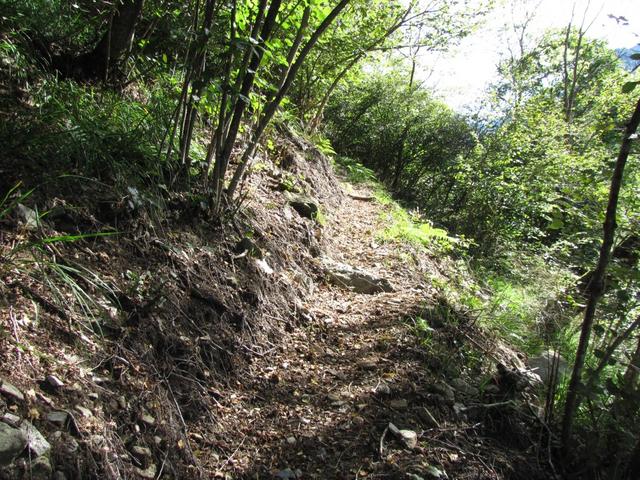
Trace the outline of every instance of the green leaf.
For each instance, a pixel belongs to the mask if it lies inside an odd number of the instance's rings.
[[[633,91],[640,82],[640,81],[631,81],[633,82],[628,82],[623,85],[622,90],[623,93],[629,93]]]
[[[640,60],[640,53],[635,53],[630,56],[630,58],[633,60]]]
[[[164,52],[162,55],[162,60],[164,64],[167,64],[168,62],[168,58],[166,54]]]

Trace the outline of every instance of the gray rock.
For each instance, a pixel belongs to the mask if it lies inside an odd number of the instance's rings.
[[[19,389],[13,385],[1,379],[0,380],[0,394],[9,399],[15,401],[23,402],[25,397],[23,393]]]
[[[45,379],[45,384],[53,389],[57,389],[60,388],[64,386],[64,382],[62,382],[59,378],[54,375],[48,375]]]
[[[142,423],[143,423],[148,426],[154,426],[156,421],[154,417],[148,414],[143,414],[140,419]]]
[[[353,290],[355,293],[370,294],[385,292],[393,292],[394,290],[388,280],[383,278],[378,278],[363,270],[352,267],[352,266],[325,258],[323,262],[325,273],[330,281],[336,285]]]
[[[18,427],[21,422],[21,418],[18,416],[8,412],[6,412],[0,419],[3,422],[13,427]]]
[[[294,471],[288,468],[287,468],[276,473],[276,478],[286,480],[294,480],[300,477],[297,472],[298,471]]]
[[[427,476],[427,478],[430,478],[440,480],[444,480],[449,478],[447,474],[443,471],[434,466],[428,466],[424,472]]]
[[[24,225],[28,230],[33,230],[37,229],[39,221],[38,214],[32,209],[22,204],[18,203],[16,207],[17,216],[20,223]]]
[[[290,196],[289,201],[288,201],[291,206],[297,213],[303,217],[311,219],[315,219],[317,215],[319,210],[318,203],[313,199],[309,197],[301,195],[296,195],[294,196]]]
[[[397,400],[392,400],[389,402],[389,406],[394,409],[399,410],[403,410],[407,408],[408,406],[408,401],[405,399],[395,399]]]
[[[431,390],[440,395],[441,395],[447,404],[452,405],[455,401],[455,392],[451,386],[444,382],[441,381],[431,386]]]
[[[23,452],[27,444],[27,438],[24,433],[20,430],[9,426],[4,423],[0,423],[0,466],[5,466],[11,464],[12,461]]]
[[[389,423],[388,426],[389,431],[393,434],[400,440],[401,440],[408,449],[413,450],[417,445],[417,434],[415,431],[406,429],[398,429],[393,423]]]
[[[51,446],[44,436],[27,420],[23,420],[20,429],[27,439],[27,446],[34,456],[41,456],[46,454],[51,450]]]
[[[46,419],[50,422],[58,426],[63,427],[65,426],[69,418],[69,414],[64,411],[51,411],[46,415]]]
[[[135,469],[136,474],[142,478],[149,479],[155,479],[157,468],[155,464],[151,464],[148,468],[144,469],[136,468]]]
[[[567,362],[557,351],[551,350],[547,350],[539,355],[528,360],[527,365],[533,372],[539,376],[543,383],[547,386],[554,384],[560,379],[561,379],[568,375],[569,371]],[[555,367],[557,369],[557,373],[553,379],[551,378]]]
[[[93,412],[90,409],[83,406],[78,405],[74,407],[83,417],[88,418],[92,417],[93,416]]]
[[[469,384],[461,378],[456,378],[451,381],[450,384],[451,387],[464,395],[471,397],[475,397],[479,395],[479,390],[475,387]]]

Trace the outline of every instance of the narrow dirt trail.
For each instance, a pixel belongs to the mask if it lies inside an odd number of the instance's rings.
[[[413,465],[419,469],[429,462],[422,447],[410,452],[388,434],[381,457],[380,438],[389,421],[393,421],[401,428],[412,428],[420,435],[423,428],[418,417],[407,415],[425,374],[423,354],[403,320],[409,310],[425,303],[430,296],[425,275],[434,267],[426,256],[416,257],[415,252],[390,243],[381,244],[375,237],[385,226],[385,207],[375,202],[359,200],[346,195],[341,206],[329,216],[324,232],[327,255],[335,260],[361,268],[391,281],[396,292],[371,295],[359,294],[325,284],[319,284],[306,305],[313,319],[306,327],[296,329],[284,343],[284,348],[253,363],[238,382],[235,392],[221,400],[218,422],[228,456],[215,459],[220,477],[237,478],[403,478]]]

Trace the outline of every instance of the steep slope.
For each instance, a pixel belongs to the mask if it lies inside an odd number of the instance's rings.
[[[204,218],[198,204],[181,197],[162,198],[165,217],[153,217],[159,200],[128,185],[121,196],[95,182],[78,183],[71,188],[43,187],[19,201],[57,214],[41,218],[33,231],[18,210],[2,225],[4,266],[0,377],[22,395],[0,395],[0,416],[17,428],[30,420],[51,446],[38,452],[33,445],[0,470],[0,478],[110,478],[427,478],[447,473],[452,478],[547,478],[528,449],[538,441],[527,439],[536,418],[522,412],[520,393],[493,375],[494,361],[515,362],[517,358],[487,340],[465,313],[448,304],[440,288],[461,274],[439,250],[380,240],[380,234],[392,221],[392,206],[377,203],[369,191],[337,182],[326,158],[311,145],[290,133],[283,133],[270,157],[255,164],[238,214],[217,227]],[[363,295],[328,280],[337,261],[388,281],[393,290]],[[50,242],[44,240],[73,234],[81,224],[97,232],[115,226],[120,235]],[[306,204],[317,202],[321,208],[317,218],[304,218]],[[407,430],[404,442],[393,427]],[[25,178],[17,169],[13,181]]]

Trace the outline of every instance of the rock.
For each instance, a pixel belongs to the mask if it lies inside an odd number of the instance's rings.
[[[375,358],[367,358],[360,360],[357,365],[360,369],[367,370],[376,370],[377,367],[379,363],[379,359]]]
[[[34,456],[41,456],[46,454],[51,450],[51,446],[44,436],[27,420],[23,420],[20,429],[27,439],[27,446]]]
[[[299,476],[297,471],[294,471],[288,468],[275,473],[275,478],[286,480],[293,480],[297,479],[301,477],[301,475]]]
[[[141,422],[150,427],[155,425],[156,420],[155,419],[154,417],[148,414],[143,414],[140,418]]]
[[[69,414],[64,411],[50,411],[46,416],[46,420],[60,427],[65,427],[69,418]]]
[[[408,449],[413,450],[417,445],[417,433],[412,430],[402,429],[398,429],[393,423],[389,423],[388,426],[389,431],[395,435],[399,440],[401,440]]]
[[[25,398],[23,393],[19,389],[13,385],[1,379],[0,380],[0,393],[5,397],[10,400],[16,401],[23,402]]]
[[[440,394],[448,405],[452,405],[455,401],[455,392],[451,386],[444,382],[441,381],[431,386],[431,390],[438,394]]]
[[[268,265],[268,263],[263,259],[256,259],[255,262],[256,266],[267,275],[270,275],[274,273],[274,271],[272,267]]]
[[[16,207],[17,216],[20,223],[25,226],[25,228],[29,230],[33,230],[37,229],[39,221],[38,214],[32,209],[22,204],[18,203]]]
[[[82,416],[86,418],[90,418],[93,416],[93,412],[90,409],[83,406],[78,405],[74,407]]]
[[[448,479],[448,475],[443,471],[439,469],[434,466],[428,466],[425,471],[425,473],[429,479],[430,478],[439,480],[443,480]]]
[[[157,468],[155,464],[151,464],[150,466],[145,469],[135,468],[135,472],[139,477],[147,479],[155,479],[156,475]]]
[[[134,457],[141,463],[143,467],[147,468],[150,466],[152,458],[153,458],[152,453],[150,449],[146,447],[136,445],[131,448],[131,452]]]
[[[406,399],[395,399],[397,400],[392,400],[389,402],[389,406],[394,409],[397,410],[403,410],[407,408],[408,407],[408,403]]]
[[[14,428],[4,423],[0,423],[0,466],[4,466],[8,465],[18,456],[22,453],[27,445],[27,438],[23,432],[19,429]]]
[[[561,379],[569,373],[567,361],[557,352],[553,350],[547,350],[539,355],[528,360],[527,364],[530,369],[540,377],[544,385],[548,386],[556,383],[558,379]],[[555,379],[551,378],[554,368],[557,369],[557,374]],[[554,367],[554,362],[558,365]]]
[[[391,389],[387,383],[383,382],[382,382],[374,389],[374,393],[375,393],[382,396],[386,396],[392,394]]]
[[[45,379],[45,384],[52,389],[58,389],[64,386],[64,382],[62,382],[59,378],[54,375],[48,375]]]
[[[319,209],[318,204],[315,200],[310,197],[305,196],[301,195],[297,195],[289,197],[289,204],[300,216],[311,219],[315,219],[318,213]]]
[[[477,397],[479,394],[479,390],[475,387],[472,386],[465,381],[461,378],[457,378],[450,381],[450,386],[457,391],[465,395],[472,397]]]
[[[29,468],[31,476],[30,477],[31,480],[50,480],[53,470],[50,460],[48,456],[39,456],[31,461]]]
[[[291,436],[286,439],[287,443],[287,444],[291,445],[295,445],[296,443],[296,438],[292,436]]]
[[[336,285],[353,290],[355,293],[370,294],[385,292],[393,292],[394,290],[388,280],[383,278],[377,278],[365,271],[348,265],[325,258],[322,261],[326,275],[331,282]]]
[[[131,450],[132,454],[138,458],[143,458],[147,457],[148,458],[152,456],[152,453],[150,449],[146,447],[135,445],[137,446],[133,446]]]
[[[8,412],[6,412],[0,419],[3,422],[13,427],[18,427],[22,419],[18,416]]]

